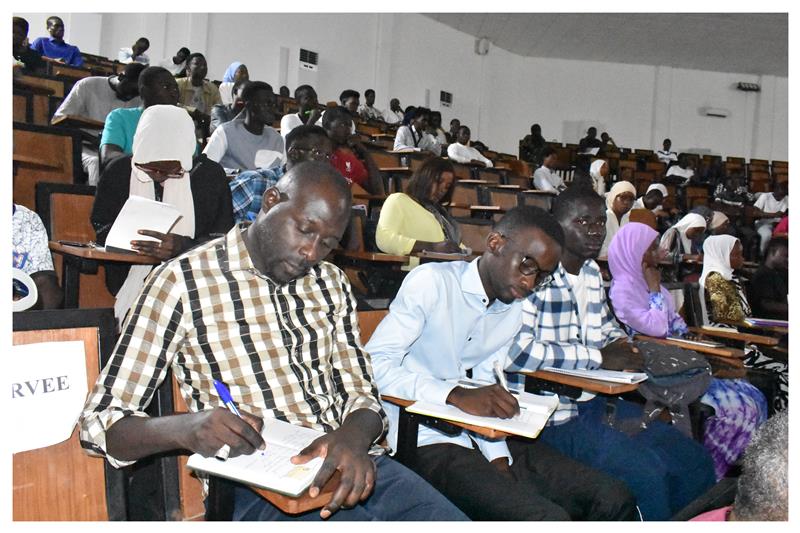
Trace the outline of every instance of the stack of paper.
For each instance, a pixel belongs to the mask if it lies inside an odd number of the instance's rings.
[[[634,384],[647,380],[647,374],[640,372],[628,372],[599,369],[592,370],[584,369],[569,369],[550,367],[541,369],[546,371],[597,380],[617,383]]]
[[[110,251],[116,250],[133,251],[130,243],[132,240],[157,241],[157,239],[137,233],[142,229],[156,231],[165,234],[169,232],[182,215],[174,206],[134,195],[129,197],[114,222],[106,238],[106,249]]]
[[[301,494],[312,482],[323,462],[323,458],[318,457],[302,465],[291,464],[290,458],[298,453],[317,438],[325,434],[322,432],[272,419],[265,419],[261,434],[266,444],[265,450],[256,450],[253,454],[233,457],[223,461],[212,457],[205,457],[194,453],[187,462],[187,467],[295,497]]]

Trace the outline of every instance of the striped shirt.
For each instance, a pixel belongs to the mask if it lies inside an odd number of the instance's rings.
[[[371,363],[360,342],[355,301],[345,274],[332,264],[323,261],[302,277],[279,286],[256,270],[246,248],[241,227],[234,227],[228,234],[196,248],[159,267],[150,275],[132,310],[108,364],[103,369],[80,417],[80,441],[87,452],[105,456],[114,467],[132,464],[107,455],[106,431],[115,421],[127,416],[147,416],[144,411],[170,367],[179,383],[182,396],[192,412],[223,406],[211,382],[216,379],[227,385],[235,402],[245,411],[328,432],[338,428],[351,411],[363,408],[374,410],[387,423],[372,376]]]
[[[534,371],[547,367],[574,369],[595,369],[600,367],[602,362],[601,349],[617,339],[625,336],[625,332],[618,326],[607,306],[601,273],[595,261],[589,259],[582,265],[581,274],[585,275],[587,306],[585,316],[581,316],[577,300],[563,265],[559,265],[550,283],[539,288],[523,302],[522,326],[509,351],[510,363],[506,369],[510,387],[524,390],[524,375],[514,373],[520,371]],[[565,396],[561,396],[558,407],[548,422],[549,426],[567,422],[578,414],[576,402]],[[584,392],[583,400],[594,396],[590,393]]]

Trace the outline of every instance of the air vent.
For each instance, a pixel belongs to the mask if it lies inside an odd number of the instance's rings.
[[[306,63],[312,65],[318,65],[318,54],[319,53],[300,48],[300,63]]]
[[[452,106],[452,101],[453,97],[452,93],[451,93],[444,91],[440,91],[440,103],[442,107],[448,107],[448,108]]]

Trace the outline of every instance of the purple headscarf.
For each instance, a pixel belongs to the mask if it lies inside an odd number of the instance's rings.
[[[666,337],[670,332],[670,325],[675,314],[674,303],[668,291],[662,286],[661,291],[666,309],[659,311],[650,308],[650,292],[643,274],[642,263],[644,254],[658,236],[655,230],[644,224],[632,222],[623,226],[615,236],[608,249],[608,262],[612,280],[609,296],[616,315],[619,320],[637,332],[656,337]]]

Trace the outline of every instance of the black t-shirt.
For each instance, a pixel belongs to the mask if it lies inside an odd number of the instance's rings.
[[[785,314],[780,313],[770,312],[763,308],[763,302],[768,301],[787,302],[788,288],[788,273],[772,269],[766,266],[761,266],[754,275],[749,284],[749,290],[748,299],[751,306],[753,316],[761,318],[771,318],[784,320],[788,318]]]

